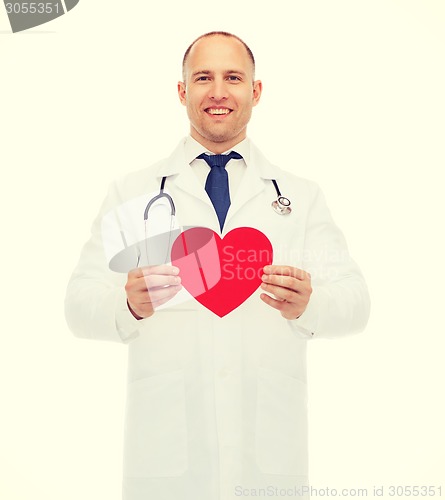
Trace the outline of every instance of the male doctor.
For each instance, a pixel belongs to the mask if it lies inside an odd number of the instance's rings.
[[[259,103],[263,84],[254,78],[255,62],[251,51],[240,38],[225,32],[211,32],[195,40],[183,58],[183,81],[178,83],[178,95],[190,119],[190,135],[182,140],[170,157],[146,169],[128,175],[112,185],[69,284],[66,299],[66,318],[76,336],[127,343],[129,352],[123,491],[124,500],[230,500],[244,496],[303,498],[307,481],[307,416],[306,341],[312,338],[335,337],[363,330],[369,316],[369,299],[365,282],[355,262],[350,258],[343,235],[333,222],[321,191],[314,183],[285,172],[268,161],[245,135],[253,107]],[[247,300],[223,317],[218,316],[188,294],[181,284],[181,270],[170,263],[148,266],[135,264],[126,274],[112,271],[104,244],[103,220],[111,211],[132,201],[157,193],[164,177],[165,191],[172,197],[181,226],[209,228],[223,237],[235,228],[248,227],[264,232],[273,247],[273,262],[261,271],[262,284]],[[277,196],[274,179],[292,203],[292,212],[281,215],[270,206]]]

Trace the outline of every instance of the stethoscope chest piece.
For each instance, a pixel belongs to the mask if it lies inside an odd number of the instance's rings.
[[[277,180],[271,179],[276,191],[277,196],[277,200],[272,202],[271,206],[277,214],[282,215],[286,215],[290,214],[292,210],[290,206],[291,204],[290,200],[282,195],[278,187]]]
[[[290,200],[287,198],[283,196],[279,196],[276,201],[272,201],[272,206],[276,213],[280,215],[285,215],[290,214],[292,210],[290,206],[291,204]]]

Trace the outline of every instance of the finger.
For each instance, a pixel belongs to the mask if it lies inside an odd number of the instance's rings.
[[[271,274],[270,275],[264,274],[262,277],[262,281],[269,284],[283,287],[288,289],[293,290],[298,292],[304,286],[303,281],[296,278],[290,276]]]
[[[303,270],[295,267],[283,265],[268,265],[263,268],[264,273],[268,275],[279,275],[290,276],[297,279],[302,280],[306,279],[306,278],[310,277],[310,274]]]
[[[179,277],[171,276],[150,276],[139,279],[131,285],[130,293],[143,294],[147,292],[152,295],[154,294],[158,295],[158,290],[166,290],[177,287],[181,288],[181,280]]]
[[[149,302],[153,304],[161,300],[167,299],[168,300],[178,293],[182,288],[180,284],[175,286],[163,287],[154,289],[150,289],[147,295],[149,296]]]
[[[177,285],[181,283],[181,279],[179,276],[169,275],[150,275],[148,276],[144,276],[144,281],[148,290],[154,287],[162,287],[172,285]]]
[[[152,303],[152,308],[155,309],[162,305],[166,303],[173,298],[176,294],[176,292],[173,296],[169,297],[167,297],[156,302]]]
[[[156,275],[178,275],[180,271],[178,267],[169,265],[159,265],[157,266],[147,266],[133,269],[129,271],[128,276],[130,278],[138,278],[155,274]]]
[[[265,291],[274,295],[278,299],[284,301],[293,303],[298,301],[300,296],[296,291],[286,288],[279,286],[269,284],[265,283],[262,283],[261,288]]]
[[[144,276],[155,275],[178,275],[180,271],[178,267],[170,265],[158,265],[156,266],[149,266],[141,267],[140,269],[142,272]]]
[[[142,276],[144,274],[141,272],[141,268],[133,268],[135,269],[131,269],[128,273],[128,279],[136,279]]]
[[[172,299],[181,289],[181,287],[176,288],[171,286],[169,292],[163,292],[159,294],[147,294],[149,293],[142,294],[137,297],[132,297],[132,300],[129,300],[132,308],[137,314],[142,315],[141,312],[149,312],[157,306],[166,302]]]
[[[286,306],[286,302],[282,300],[275,299],[267,294],[264,294],[264,293],[260,295],[261,300],[267,304],[275,309],[282,311]]]
[[[162,292],[158,293],[158,292],[149,294],[147,291],[144,292],[128,299],[130,306],[135,313],[143,317],[147,317],[147,313],[151,313],[155,308],[167,302],[173,298],[182,288],[182,286],[175,287],[168,287],[168,289],[162,289]]]
[[[306,308],[300,305],[292,304],[287,302],[272,298],[266,294],[261,294],[260,297],[265,303],[275,309],[280,311],[281,314],[285,319],[292,320],[299,318]]]

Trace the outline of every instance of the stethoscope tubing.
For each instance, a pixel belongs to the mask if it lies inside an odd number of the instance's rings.
[[[290,200],[282,195],[277,182],[275,179],[271,179],[276,191],[277,195],[277,199],[273,201],[271,205],[275,212],[280,215],[287,215],[291,213],[291,204]],[[149,211],[153,204],[160,199],[165,198],[167,199],[170,205],[171,209],[171,216],[175,216],[176,210],[174,202],[172,198],[169,194],[164,192],[165,184],[167,176],[164,176],[161,181],[160,188],[160,192],[149,201],[144,211],[144,221],[147,221]]]

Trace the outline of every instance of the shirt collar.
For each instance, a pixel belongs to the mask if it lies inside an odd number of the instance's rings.
[[[215,154],[208,150],[191,136],[188,136],[185,140],[184,150],[185,154],[185,159],[190,165],[200,154],[205,153],[211,155]],[[247,166],[250,158],[250,140],[246,138],[240,142],[230,149],[221,154],[226,154],[231,151],[235,151],[241,155],[245,162]]]

